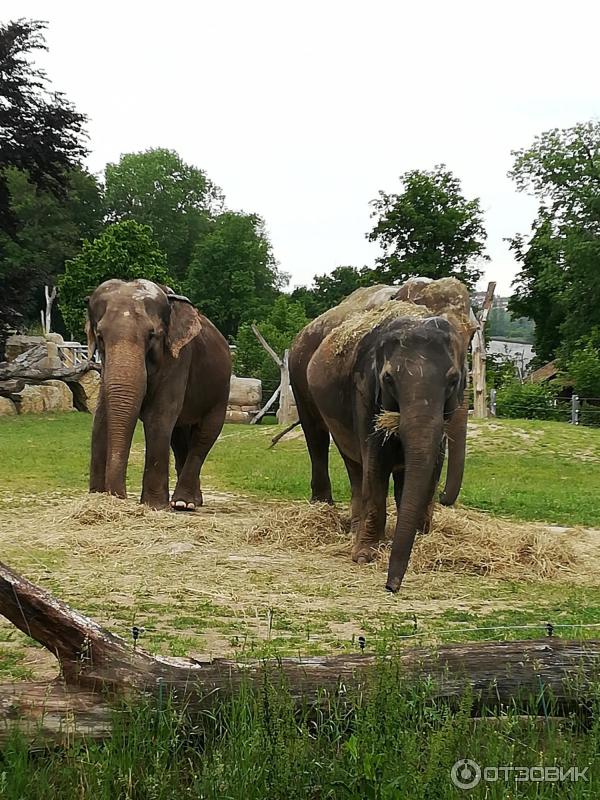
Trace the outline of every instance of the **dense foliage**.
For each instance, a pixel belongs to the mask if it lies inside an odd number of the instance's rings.
[[[215,213],[221,210],[223,199],[219,189],[209,180],[203,171],[184,162],[175,151],[158,148],[144,152],[123,154],[117,164],[107,164],[105,172],[105,196],[111,222],[130,219],[151,227],[159,247],[166,255],[170,272],[178,279],[184,278],[191,260],[194,248],[207,231],[211,220]]]
[[[377,262],[377,271],[380,282],[390,284],[400,283],[412,276],[421,276],[435,279],[454,276],[472,288],[482,273],[482,265],[487,258],[485,251],[486,235],[479,198],[467,200],[462,193],[460,181],[442,164],[431,170],[410,170],[401,176],[402,191],[398,193],[379,192],[379,197],[371,203],[376,223],[368,237],[371,241],[379,242],[385,253]]]
[[[291,295],[292,299],[302,304],[308,316],[312,319],[338,304],[355,290],[362,287],[376,284],[381,281],[376,271],[367,267],[359,268],[348,266],[339,266],[329,274],[314,276],[311,287],[301,286],[294,290]]]
[[[514,153],[515,161],[511,174],[520,190],[533,194],[539,200],[539,211],[529,238],[517,235],[510,244],[522,268],[515,281],[515,294],[509,307],[515,314],[531,317],[536,323],[535,343],[538,360],[544,361],[559,355],[567,359],[591,327],[600,325],[600,282],[598,272],[600,260],[600,122],[590,122],[562,130],[550,130],[537,137],[531,147]]]
[[[277,297],[278,291],[288,277],[278,270],[263,220],[257,215],[226,211],[213,220],[207,233],[196,246],[186,280],[186,290],[190,298],[211,320],[226,337],[234,336],[242,322],[263,318]]]
[[[86,153],[84,129],[85,119],[62,94],[50,90],[46,74],[32,62],[36,53],[46,49],[44,37],[45,22],[19,20],[0,25],[0,298],[0,356],[7,330],[32,316],[35,296],[53,269],[59,269],[85,231],[77,228],[79,216],[71,207],[79,178],[71,176],[73,170],[81,171],[82,160]],[[58,234],[47,263],[44,258],[43,245],[48,243],[58,221]]]
[[[504,383],[498,391],[496,398],[496,410],[497,416],[502,417],[530,419],[545,419],[549,420],[556,419],[568,421],[568,414],[564,408],[557,408],[555,403],[556,395],[555,390],[546,384],[534,383],[522,383],[515,379]]]
[[[111,278],[127,279],[144,278],[168,285],[173,283],[168,271],[165,254],[160,250],[149,227],[130,220],[110,225],[92,242],[86,241],[80,253],[68,262],[64,273],[59,280],[60,302],[62,313],[69,330],[78,335],[82,335],[85,319],[85,306],[84,299],[101,283]]]

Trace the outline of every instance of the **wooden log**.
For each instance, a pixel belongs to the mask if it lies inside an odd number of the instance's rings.
[[[236,691],[242,683],[261,686],[266,670],[283,675],[294,699],[316,703],[323,692],[336,693],[343,687],[368,690],[369,676],[382,658],[360,653],[326,657],[286,658],[273,662],[154,657],[106,630],[0,563],[0,612],[17,627],[52,652],[59,661],[61,678],[48,684],[28,683],[0,685],[0,742],[15,725],[28,734],[45,736],[55,741],[74,733],[104,736],[110,728],[111,706],[115,699],[138,691],[157,696],[168,691],[176,701],[192,710],[214,702],[221,696]],[[472,689],[476,708],[510,706],[520,697],[550,695],[566,710],[578,709],[592,695],[599,676],[600,640],[570,641],[548,638],[540,640],[465,643],[402,650],[387,659],[396,663],[401,675],[409,679],[428,677],[434,681],[438,698],[451,701],[459,699],[468,685]]]
[[[100,370],[100,365],[93,362],[85,361],[76,365],[61,367],[49,367],[43,364],[43,360],[47,357],[47,349],[45,345],[38,345],[20,356],[12,362],[0,362],[0,382],[16,379],[21,379],[28,383],[39,383],[49,380],[76,380],[91,369]]]

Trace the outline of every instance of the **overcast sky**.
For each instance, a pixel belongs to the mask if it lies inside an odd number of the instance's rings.
[[[265,219],[278,261],[296,286],[341,264],[373,265],[379,249],[364,238],[371,224],[368,202],[381,190],[396,191],[402,171],[445,163],[461,178],[466,196],[480,196],[485,212],[490,260],[486,274],[507,294],[516,268],[503,237],[528,230],[536,208],[535,200],[518,194],[506,174],[511,164],[511,150],[529,145],[537,133],[597,117],[600,109],[598,66],[600,4],[587,0],[486,0],[353,1],[349,0],[211,0],[119,0],[1,0],[2,20],[29,17],[47,20],[50,53],[41,60],[56,88],[62,90],[90,119],[90,168],[97,173],[122,153],[160,146],[177,150],[184,159],[200,167],[224,190],[229,208],[257,212]]]

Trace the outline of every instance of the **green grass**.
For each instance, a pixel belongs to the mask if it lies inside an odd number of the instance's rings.
[[[436,688],[432,681],[406,685],[394,664],[380,663],[367,698],[350,691],[339,697],[324,698],[318,713],[308,706],[298,711],[276,676],[258,692],[243,685],[235,698],[223,700],[193,720],[175,711],[167,698],[162,707],[121,708],[114,718],[113,738],[101,744],[79,743],[41,753],[31,753],[25,743],[16,735],[4,749],[0,778],[0,796],[5,800],[181,800],[188,798],[243,800],[398,800],[443,800],[465,796],[495,800],[506,798],[596,798],[600,769],[600,723],[598,702],[594,702],[587,720],[552,718],[556,710],[549,695],[543,707],[534,697],[529,700],[543,718],[518,715],[516,708],[476,724],[471,718],[472,698],[467,692],[458,705],[451,706],[435,698]],[[482,783],[472,792],[457,791],[450,778],[453,765],[463,758],[474,758],[481,767],[512,766],[577,768],[588,771],[584,781],[514,783],[514,777]]]
[[[475,434],[470,439],[461,503],[471,507],[526,520],[543,520],[553,524],[597,526],[600,522],[600,430],[558,423],[520,420],[477,421]],[[0,419],[0,484],[15,503],[22,494],[46,492],[81,492],[87,485],[91,420],[89,415],[73,413]],[[300,499],[308,496],[310,462],[302,439],[284,440],[273,449],[268,449],[271,437],[278,429],[273,426],[258,427],[227,425],[205,466],[205,481],[213,487],[267,498]],[[349,500],[348,480],[340,457],[332,446],[331,469],[335,497],[341,500]],[[128,479],[133,492],[138,493],[141,479],[143,439],[138,427]]]

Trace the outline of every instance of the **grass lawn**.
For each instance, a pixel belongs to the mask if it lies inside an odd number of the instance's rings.
[[[276,426],[226,426],[204,469],[205,506],[194,515],[156,514],[135,504],[86,495],[91,417],[80,413],[0,419],[0,551],[7,564],[127,639],[134,624],[146,629],[140,645],[151,651],[168,655],[203,654],[248,656],[316,654],[356,650],[358,635],[366,636],[368,650],[380,651],[432,642],[541,637],[548,620],[564,638],[600,637],[600,586],[593,572],[600,559],[594,533],[584,533],[590,557],[583,575],[567,573],[546,581],[526,573],[518,580],[450,570],[409,571],[399,595],[384,593],[383,564],[358,567],[349,561],[347,543],[302,548],[253,536],[268,513],[283,514],[281,526],[306,507],[310,468],[303,439],[294,434],[269,451]],[[600,731],[597,709],[591,729],[584,733],[576,719],[556,720],[550,704],[543,726],[508,709],[494,724],[473,724],[467,702],[457,713],[431,700],[432,685],[404,687],[382,667],[369,703],[349,697],[328,715],[302,718],[292,712],[287,693],[244,695],[210,712],[191,730],[184,719],[166,709],[137,708],[118,714],[114,739],[102,744],[84,743],[32,755],[16,737],[2,752],[0,796],[9,800],[143,798],[330,798],[461,797],[448,778],[458,758],[473,757],[482,765],[556,765],[589,769],[588,780],[574,784],[494,782],[477,787],[473,797],[597,797]],[[471,423],[462,504],[486,513],[473,515],[482,526],[499,516],[501,534],[516,528],[511,519],[527,521],[526,529],[540,529],[535,520],[574,529],[560,536],[584,537],[576,526],[600,527],[600,431],[557,423],[494,420]],[[0,619],[0,680],[54,677],[56,666],[53,656]],[[144,445],[138,428],[130,458],[129,485],[133,497],[139,493]],[[332,451],[332,474],[336,496],[342,506],[350,494],[340,458]]]
[[[577,427],[562,423],[519,420],[474,421],[470,426],[466,472],[460,501],[466,506],[525,520],[542,520],[553,524],[600,526],[600,429]],[[46,492],[82,492],[87,486],[91,416],[73,413],[0,419],[0,502],[21,502],[24,495]],[[259,498],[303,499],[309,495],[309,460],[303,439],[299,437],[285,439],[272,450],[268,449],[271,437],[280,429],[272,425],[256,426],[226,425],[204,468],[205,482],[213,488],[253,495]],[[347,501],[349,497],[348,480],[341,460],[332,446],[332,477],[336,499]],[[129,484],[134,493],[139,491],[143,461],[143,440],[138,427],[129,472]]]

